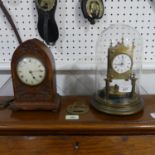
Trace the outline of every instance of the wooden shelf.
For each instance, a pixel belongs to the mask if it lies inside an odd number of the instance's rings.
[[[90,106],[90,110],[87,114],[81,115],[79,120],[73,121],[69,120],[65,120],[65,115],[67,114],[66,109],[68,105],[72,104],[76,101],[82,102],[90,105],[91,97],[81,97],[75,96],[77,97],[62,97],[62,104],[59,112],[55,113],[48,111],[17,111],[15,112],[8,108],[0,110],[0,135],[28,135],[26,134],[36,135],[40,134],[45,135],[67,134],[68,135],[107,135],[111,135],[139,134],[137,135],[144,134],[148,134],[148,132],[151,134],[155,134],[155,119],[152,118],[150,114],[155,112],[155,106],[154,99],[155,101],[155,96],[143,96],[144,101],[145,105],[144,110],[134,115],[128,116],[114,116],[105,114],[97,111]],[[4,99],[4,97],[1,97],[0,100]]]
[[[74,97],[62,97],[62,104],[59,112],[55,113],[48,111],[13,111],[8,107],[0,110],[0,150],[1,154],[6,155],[15,155],[19,154],[26,155],[68,155],[103,155],[101,154],[108,155],[137,155],[141,154],[146,155],[151,155],[155,154],[155,120],[150,114],[155,112],[155,96],[143,96],[145,104],[144,110],[140,112],[135,115],[127,116],[114,116],[105,114],[97,111],[90,106],[89,113],[80,116],[80,119],[75,121],[65,120],[67,106],[77,101],[85,103],[89,105],[91,97],[81,97],[76,96]],[[0,97],[0,103],[8,98],[7,97]]]

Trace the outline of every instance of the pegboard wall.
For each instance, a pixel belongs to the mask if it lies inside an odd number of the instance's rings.
[[[129,25],[139,31],[143,38],[144,55],[143,58],[144,59],[143,64],[144,68],[149,69],[155,69],[155,3],[153,0],[103,0],[105,9],[105,12],[103,18],[99,20],[97,20],[95,25],[91,25],[83,16],[80,4],[80,0],[57,0],[57,7],[55,16],[56,20],[59,30],[59,38],[55,45],[56,46],[50,46],[52,52],[55,58],[56,64],[57,69],[63,70],[70,69],[92,69],[94,65],[95,59],[96,42],[101,32],[105,29],[111,24],[117,24],[115,23],[125,24]],[[34,0],[2,0],[9,11],[18,29],[23,41],[32,38],[36,38],[41,39],[38,33],[37,28],[37,22],[38,16]],[[9,69],[11,57],[14,51],[18,45],[15,35],[10,26],[4,14],[0,11],[0,69]]]

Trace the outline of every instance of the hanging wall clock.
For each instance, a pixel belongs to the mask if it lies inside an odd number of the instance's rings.
[[[84,17],[88,19],[91,24],[95,24],[95,19],[99,19],[102,18],[102,17],[104,13],[104,5],[102,0],[82,0],[81,2],[81,6]]]
[[[15,101],[13,102],[12,107],[13,109],[26,110],[56,110],[59,108],[60,102],[60,97],[56,92],[56,84],[55,69],[54,60],[52,55],[48,47],[42,42],[36,39],[31,39],[33,40],[28,40],[21,44],[16,50],[13,55],[11,63],[11,68],[13,84]]]
[[[58,40],[59,36],[59,33],[57,24],[55,18],[55,13],[57,4],[57,0],[35,0],[36,4],[36,6],[38,14],[38,30],[40,35],[46,42],[46,43],[51,45],[52,44],[56,44],[54,43]]]

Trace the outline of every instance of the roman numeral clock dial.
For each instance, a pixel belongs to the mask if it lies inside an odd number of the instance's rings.
[[[26,57],[22,59],[21,59],[18,64],[17,67],[17,74],[20,80],[25,84],[32,86],[38,85],[39,84],[44,80],[46,72],[45,67],[41,61],[40,60],[33,57]]]
[[[124,73],[131,69],[132,65],[132,63],[131,59],[128,55],[124,54],[120,54],[116,56],[115,56],[113,60],[112,65],[114,71],[120,74]]]

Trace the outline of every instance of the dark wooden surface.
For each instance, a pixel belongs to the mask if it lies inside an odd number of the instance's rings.
[[[155,96],[145,96],[143,97],[145,104],[144,111],[140,112],[135,115],[127,116],[114,116],[105,114],[97,111],[90,106],[90,110],[87,114],[81,115],[79,120],[73,121],[69,120],[65,120],[65,115],[67,114],[66,109],[68,105],[73,104],[76,100],[84,103],[89,104],[91,99],[90,97],[62,97],[62,104],[59,112],[54,113],[50,111],[18,111],[14,112],[8,108],[0,110],[0,135],[16,134],[17,135],[25,135],[29,134],[36,135],[53,135],[60,134],[75,135],[79,134],[88,135],[94,134],[93,135],[122,135],[129,134],[127,135],[140,134],[155,134],[155,119],[152,118],[150,114],[155,112],[155,106],[154,99],[155,101]]]
[[[62,103],[60,111],[58,113],[54,113],[45,111],[20,111],[14,112],[7,108],[0,110],[0,153],[3,155],[15,155],[19,154],[26,155],[83,155],[139,155],[155,155],[155,120],[149,115],[155,112],[155,103],[154,105],[155,96],[144,96],[145,106],[143,111],[135,115],[129,116],[113,116],[104,114],[99,112],[95,110],[91,107],[88,113],[84,115],[80,116],[80,119],[76,121],[69,121],[65,120],[66,111],[66,107],[76,101],[85,102],[83,103],[90,104],[90,97],[63,97],[62,99],[63,103]],[[0,104],[7,99],[3,97],[0,97]]]
[[[10,136],[12,137],[0,137],[0,151],[2,155],[21,155],[19,154],[26,155],[154,155],[155,153],[155,137],[151,136],[41,136],[37,137],[31,136],[32,137],[26,136],[13,136],[15,137]]]

